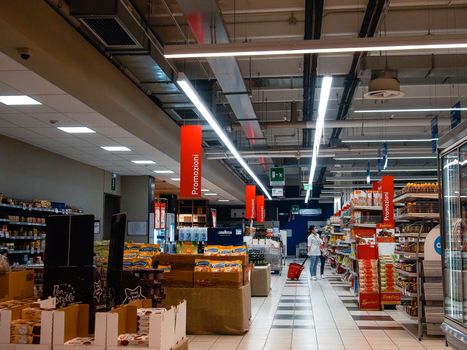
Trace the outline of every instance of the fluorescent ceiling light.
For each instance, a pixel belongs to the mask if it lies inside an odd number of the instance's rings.
[[[217,193],[205,193],[205,196],[217,196]]]
[[[173,45],[166,45],[164,57],[169,58],[193,58],[216,57],[255,56],[290,55],[294,55],[328,53],[342,53],[392,51],[438,50],[467,48],[467,38],[463,35],[438,35],[430,36],[429,35],[414,37],[390,37],[356,38],[313,40],[262,42],[215,44]]]
[[[230,202],[230,200],[226,199],[219,199],[218,202]]]
[[[161,174],[173,174],[174,172],[175,171],[167,170],[154,170],[154,173]]]
[[[359,110],[355,110],[354,113],[400,113],[421,112],[440,112],[444,111],[448,112],[453,111],[463,111],[467,110],[467,108],[415,108],[411,109],[379,109]]]
[[[151,160],[132,160],[132,163],[139,164],[155,164],[155,162]]]
[[[170,180],[175,181],[180,181],[180,178],[170,178]]]
[[[394,178],[394,181],[436,181],[438,177],[407,177],[397,178],[398,177]],[[368,179],[366,178],[341,178],[337,177],[335,178],[326,178],[327,183],[328,182],[348,182],[365,181]],[[376,178],[375,180],[380,180],[380,178]]]
[[[435,172],[438,170],[435,168],[430,168],[410,169],[399,168],[401,169],[393,168],[390,169],[382,170],[382,172],[431,172]],[[333,173],[365,173],[368,171],[365,169],[331,169],[330,172]],[[371,172],[379,172],[376,170],[371,170]]]
[[[360,184],[349,184],[347,185],[328,185],[327,189],[351,189],[372,188],[372,185]],[[405,187],[405,185],[394,184],[394,188],[401,188]]]
[[[201,189],[201,192],[208,192],[211,190],[207,189]]]
[[[224,144],[241,165],[253,179],[270,201],[272,198],[267,189],[252,170],[239,153],[220,125],[218,123],[207,107],[205,105],[200,97],[184,73],[178,73],[177,82],[180,87],[206,120],[219,137]]]
[[[332,76],[324,76],[322,80],[322,84],[321,88],[319,104],[318,109],[318,114],[316,124],[312,157],[308,183],[311,189],[313,182],[314,176],[316,169],[317,165],[317,161],[321,139],[322,134],[324,126],[324,122],[331,89],[332,81]],[[310,196],[310,189],[308,189],[306,193],[305,200],[307,204]]]
[[[346,140],[342,140],[343,143],[385,143],[383,142],[392,143],[413,142],[430,142],[436,140],[438,140],[438,138],[425,138],[423,139],[389,139],[385,140],[381,139],[380,140],[372,139],[368,140],[366,139]]]
[[[132,150],[124,146],[102,146],[101,148],[107,151],[116,152],[125,152],[130,151]]]
[[[82,134],[89,133],[95,133],[95,131],[89,128],[85,127],[58,127],[56,128],[67,133],[71,133],[71,134],[75,133],[79,134],[84,133]]]
[[[438,157],[434,156],[417,156],[413,155],[415,156],[394,156],[388,157],[392,160],[398,160],[409,159],[413,160],[424,159],[435,159]],[[381,157],[360,157],[354,156],[356,157],[335,157],[334,160],[344,161],[349,160],[374,160],[381,159]]]
[[[16,95],[14,96],[0,96],[0,102],[6,105],[41,105],[42,103],[25,95]]]

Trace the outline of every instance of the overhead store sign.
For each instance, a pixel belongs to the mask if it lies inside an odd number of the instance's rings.
[[[300,211],[299,205],[292,205],[291,208],[291,213],[294,215],[298,215]]]
[[[315,209],[301,209],[299,210],[299,214],[303,216],[318,216],[322,214],[322,210],[321,208],[317,208]]]
[[[453,105],[451,111],[450,110],[451,125],[451,129],[455,128],[455,127],[461,123],[461,110],[460,112],[461,105],[459,100],[457,103]]]
[[[394,197],[394,176],[382,176],[381,182],[382,202],[382,224],[381,228],[386,228],[390,229],[394,228],[394,205],[393,201]]]
[[[283,197],[284,195],[284,189],[282,187],[278,187],[276,188],[272,188],[272,197]]]
[[[305,184],[304,185],[304,189],[305,191],[312,190],[312,184],[307,183]]]
[[[265,221],[265,200],[264,195],[260,195],[256,196],[256,221],[259,223],[261,223]]]
[[[273,186],[284,186],[285,184],[285,173],[284,168],[270,168],[270,185]]]
[[[185,198],[201,198],[202,162],[202,127],[199,125],[191,125],[189,126],[181,126],[181,130],[180,165],[180,197]]]
[[[254,185],[246,185],[245,202],[246,200],[245,217],[247,219],[254,219],[256,215],[255,203],[256,201],[256,186]]]

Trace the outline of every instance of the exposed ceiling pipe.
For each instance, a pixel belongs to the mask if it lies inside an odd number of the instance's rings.
[[[356,119],[334,120],[327,120],[323,128],[366,128],[402,127],[431,127],[431,119],[427,118],[405,118],[403,119]],[[261,122],[261,127],[265,129],[283,129],[287,128],[296,129],[314,129],[316,122],[314,121],[303,121],[299,122]],[[438,118],[438,125],[443,126],[451,125],[449,118]],[[240,124],[233,124],[231,128],[236,129],[241,128]]]
[[[314,99],[317,77],[318,54],[304,54],[303,79],[303,121],[310,121],[313,119]],[[305,29],[304,38],[305,40],[316,39],[320,39],[324,4],[324,0],[306,0],[305,5]],[[311,130],[307,129],[303,129],[302,145],[305,147],[311,147]]]

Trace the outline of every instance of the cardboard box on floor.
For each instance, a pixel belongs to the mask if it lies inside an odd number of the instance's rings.
[[[252,297],[266,297],[269,295],[271,287],[271,268],[269,264],[265,266],[255,266],[252,271],[251,284],[251,293]]]
[[[251,316],[251,294],[250,283],[239,288],[166,288],[166,298],[164,302],[168,305],[175,304],[178,300],[185,299],[187,303],[187,334],[243,334],[249,330],[249,320]]]
[[[0,275],[0,298],[11,299],[21,299],[34,297],[34,272],[31,270],[21,270],[17,271],[12,271],[2,275]]]
[[[186,339],[186,321],[187,305],[186,301],[177,302],[168,309],[158,309],[159,312],[150,315],[149,335],[149,347],[144,348],[148,350],[169,350],[175,348],[179,343],[181,346]],[[140,350],[141,347],[126,346],[122,347],[118,347],[118,335],[126,333],[137,333],[137,308],[145,304],[133,303],[116,308],[107,314],[107,325],[106,338],[107,350],[119,350],[123,349],[130,350]]]
[[[198,272],[194,271],[194,287],[199,288],[203,288],[207,287],[214,288],[241,288],[244,284],[244,275],[242,271],[238,272]]]
[[[27,307],[31,307],[32,304],[26,304],[10,309],[0,310],[0,349],[5,350],[50,350],[52,347],[52,338],[53,316],[53,311],[42,310],[41,314],[40,344],[10,344],[11,328],[11,321],[21,318],[21,310]]]
[[[194,281],[194,274],[193,270],[173,270],[170,272],[163,272],[163,278],[166,287],[184,287],[188,288],[193,287]]]

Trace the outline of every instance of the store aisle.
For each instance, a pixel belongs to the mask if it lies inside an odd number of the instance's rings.
[[[326,280],[309,281],[308,271],[304,272],[299,281],[288,281],[284,272],[281,276],[274,275],[272,279],[272,291],[268,298],[252,298],[252,318],[250,331],[243,336],[190,336],[189,350],[209,349],[214,350],[257,350],[261,349],[282,350],[304,350],[308,349],[333,350],[447,350],[442,338],[432,338],[419,341],[402,327],[400,323],[411,323],[402,311],[359,311],[356,302],[356,298],[350,294],[340,278],[327,271]]]

